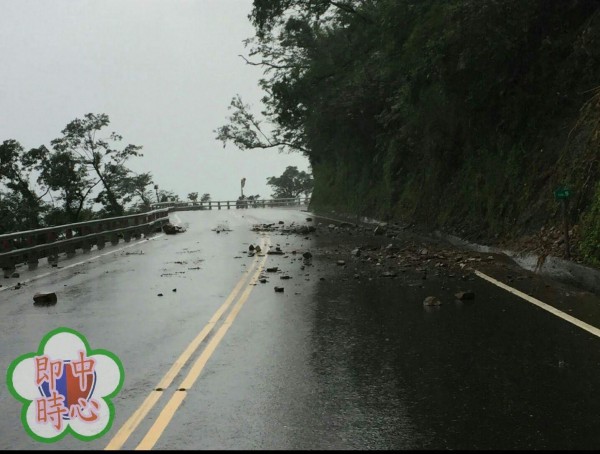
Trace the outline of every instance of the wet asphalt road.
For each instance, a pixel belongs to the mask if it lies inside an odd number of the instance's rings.
[[[357,264],[340,267],[328,252],[356,238],[321,234],[307,236],[251,231],[252,224],[283,221],[304,224],[307,213],[294,210],[260,210],[180,212],[170,216],[189,230],[176,236],[156,235],[153,239],[109,247],[90,263],[66,267],[98,256],[98,252],[61,261],[59,270],[43,266],[35,273],[22,272],[20,280],[50,272],[18,289],[5,289],[14,280],[4,280],[0,293],[0,370],[5,371],[16,356],[36,350],[42,335],[59,326],[74,328],[86,336],[92,347],[110,350],[122,360],[127,378],[115,402],[116,418],[110,432],[101,439],[86,443],[68,436],[56,444],[39,444],[28,437],[20,423],[20,405],[7,391],[4,371],[0,378],[0,449],[103,449],[164,376],[174,362],[207,323],[252,265],[266,258],[265,267],[277,266],[292,279],[282,280],[279,273],[267,273],[269,282],[253,286],[227,331],[152,448],[159,449],[599,449],[600,445],[600,339],[481,279],[473,277],[466,285],[477,294],[473,303],[447,302],[439,307],[423,307],[424,297],[444,294],[447,283],[431,274],[426,281],[410,271],[395,279],[353,278]],[[205,347],[215,338],[227,312],[122,447],[131,450],[142,441]],[[568,299],[568,289],[538,286],[539,298],[555,299],[561,310],[573,311],[595,326],[600,326],[597,297]],[[286,256],[247,257],[248,244],[263,241],[280,246]],[[42,290],[57,291],[58,305],[46,309],[32,306],[32,294]],[[293,251],[313,251],[312,265],[301,269],[303,262]],[[232,230],[217,234],[213,229],[225,226]],[[284,293],[275,293],[273,286],[284,286]]]

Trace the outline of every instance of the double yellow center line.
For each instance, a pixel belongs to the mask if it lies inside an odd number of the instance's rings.
[[[244,274],[225,301],[212,317],[207,324],[186,348],[155,388],[148,396],[141,405],[124,424],[108,444],[106,450],[120,450],[132,434],[156,404],[165,390],[169,387],[185,365],[210,333],[238,295],[245,284],[248,285],[225,320],[206,346],[176,391],[161,412],[158,418],[138,445],[135,450],[147,450],[152,449],[172,419],[187,394],[187,390],[191,388],[199,376],[212,354],[231,326],[237,315],[249,296],[264,267],[267,255],[261,260],[257,257],[250,267]],[[249,281],[247,277],[256,269]],[[262,249],[267,249],[263,242]]]

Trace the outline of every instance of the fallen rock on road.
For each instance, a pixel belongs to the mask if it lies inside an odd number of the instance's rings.
[[[37,293],[33,296],[34,306],[46,306],[55,305],[57,302],[57,298],[56,293],[52,292],[46,293]]]
[[[169,223],[163,226],[163,232],[166,234],[173,234],[182,233],[186,231],[183,227],[175,225]]]

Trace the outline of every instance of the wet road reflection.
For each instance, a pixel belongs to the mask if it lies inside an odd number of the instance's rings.
[[[31,350],[44,332],[62,325],[79,330],[100,346],[118,354],[127,372],[123,390],[115,400],[116,422],[107,438],[86,444],[69,437],[52,446],[32,442],[18,424],[19,404],[0,388],[0,448],[65,449],[102,449],[138,408],[217,311],[250,268],[255,257],[246,256],[249,245],[266,239],[284,253],[266,256],[266,267],[278,267],[279,273],[266,273],[268,282],[245,288],[244,304],[188,390],[154,449],[596,449],[600,444],[600,404],[594,393],[600,388],[600,339],[477,277],[435,268],[437,259],[427,263],[431,271],[425,274],[418,260],[394,268],[395,275],[383,277],[393,259],[367,263],[348,254],[357,244],[374,243],[368,254],[375,258],[390,240],[360,239],[355,231],[339,234],[326,226],[313,235],[252,231],[254,223],[306,224],[306,214],[297,211],[253,210],[245,212],[179,213],[190,229],[181,236],[165,237],[111,256],[37,280],[19,290],[4,291],[0,305],[0,364],[5,370],[12,358]],[[155,404],[122,444],[126,450],[137,447],[222,324],[214,327]],[[562,293],[555,302],[563,310],[586,315],[590,324],[598,311],[593,294],[577,300]],[[31,293],[48,288],[57,290],[60,302],[54,307],[41,309],[31,306]],[[556,291],[535,279],[515,280],[514,285],[543,292],[543,298],[555,298]],[[462,290],[474,291],[474,301],[456,301],[453,295]],[[438,307],[425,307],[422,302],[431,295],[444,303]],[[225,234],[210,230],[225,221],[232,229]],[[490,262],[500,280],[508,270]],[[310,265],[303,262],[304,251],[313,253]],[[285,287],[285,292],[274,292],[275,285]]]
[[[480,282],[472,282],[479,298],[472,304],[454,302],[426,309],[421,303],[427,294],[435,294],[436,283],[430,280],[425,288],[389,281],[346,282],[337,284],[321,280],[316,295],[316,307],[312,342],[315,350],[311,364],[318,378],[319,398],[329,413],[331,429],[354,441],[353,446],[362,448],[433,449],[594,449],[600,442],[600,423],[595,416],[600,410],[600,403],[593,396],[600,383],[600,340]]]

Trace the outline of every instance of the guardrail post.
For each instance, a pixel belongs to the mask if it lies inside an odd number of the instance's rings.
[[[10,278],[14,272],[15,272],[16,268],[14,264],[7,264],[2,267],[4,274],[5,279],[6,278]]]
[[[29,271],[33,271],[33,270],[37,269],[38,265],[38,259],[34,252],[27,255],[29,256],[28,257],[27,259],[28,269]]]
[[[111,235],[111,239],[110,240],[112,245],[118,245],[119,241],[119,237],[117,233]]]
[[[131,236],[132,236],[130,231],[124,233],[124,241],[125,243],[129,243],[131,240]]]
[[[58,264],[58,251],[55,249],[53,249],[50,254],[49,254],[47,259],[49,264],[52,266],[57,266]]]
[[[212,201],[210,201],[208,202],[209,210],[213,209],[212,208]]]
[[[86,240],[82,242],[82,249],[83,253],[90,253],[91,249],[91,244],[89,240]]]
[[[227,208],[229,211],[230,207],[230,203],[231,202],[227,201]]]
[[[220,201],[217,202],[218,207],[219,211],[221,209],[221,205]]]

